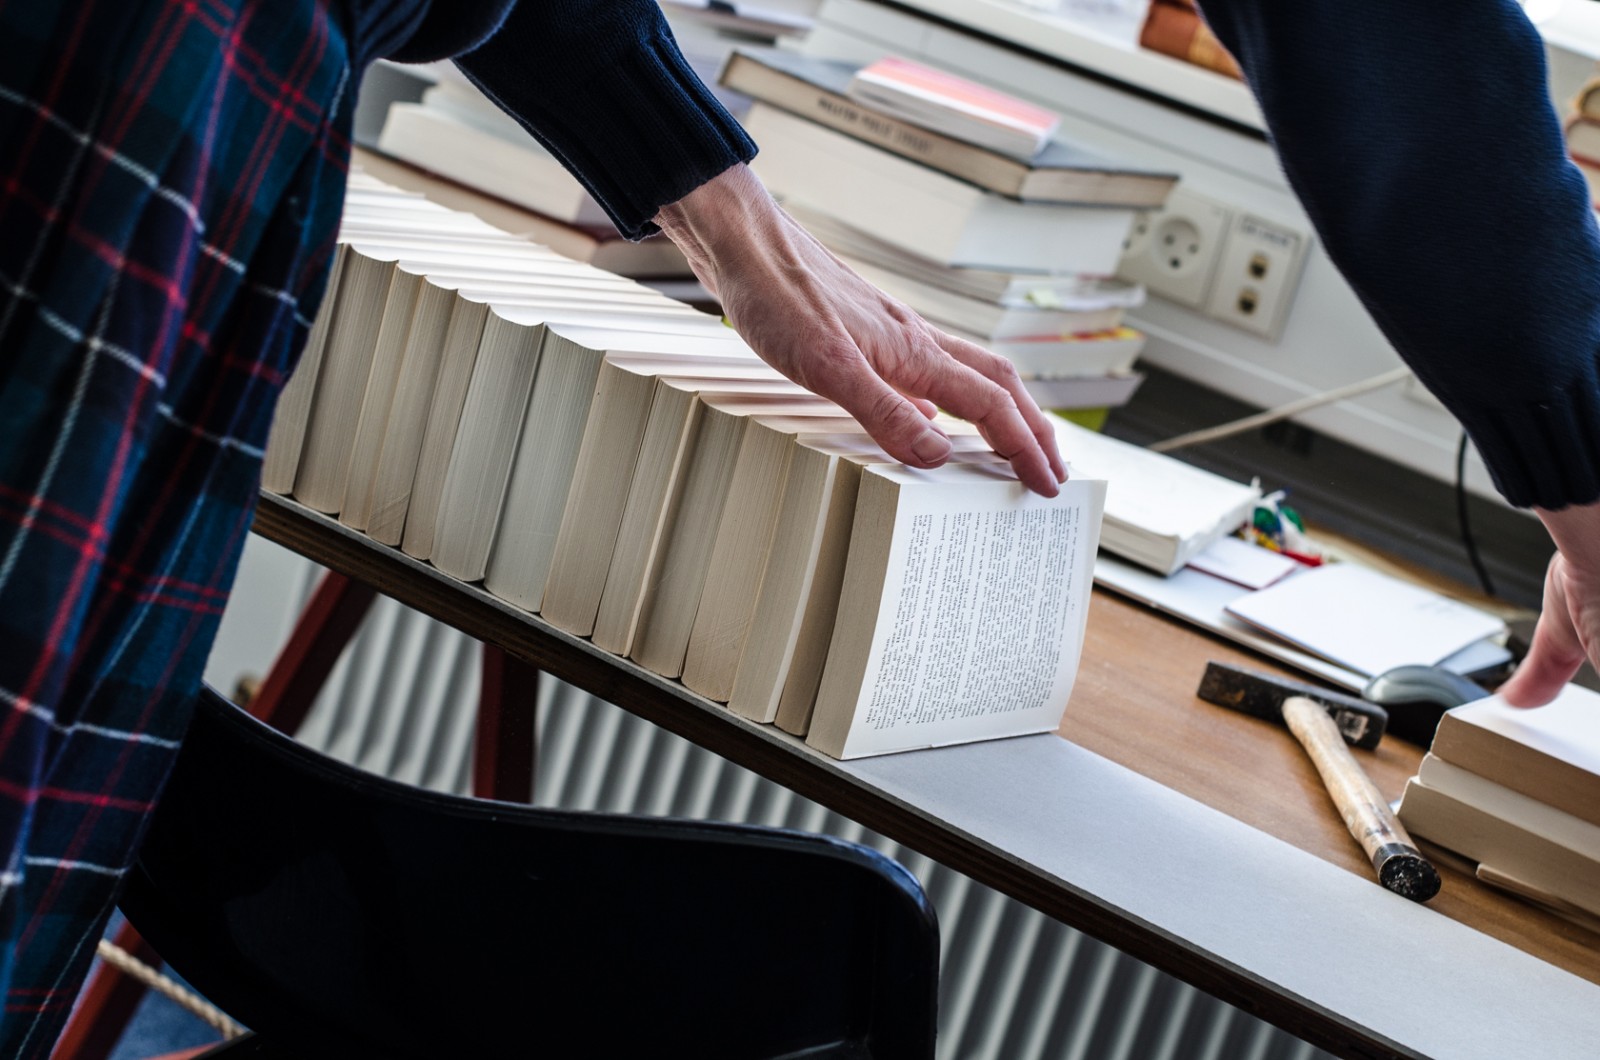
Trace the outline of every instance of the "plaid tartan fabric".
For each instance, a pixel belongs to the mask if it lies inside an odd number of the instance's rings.
[[[318,0],[0,0],[0,581],[0,849],[9,853],[0,882],[0,1057],[46,1057],[69,1009],[182,732],[248,528],[272,409],[322,292],[345,179],[352,65],[345,29]]]

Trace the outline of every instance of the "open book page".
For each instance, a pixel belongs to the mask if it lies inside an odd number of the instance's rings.
[[[1475,642],[1504,632],[1502,620],[1471,606],[1370,569],[1347,563],[1330,565],[1293,574],[1267,589],[1241,596],[1226,608],[1233,615],[1317,654],[1369,676],[1406,664],[1433,665]]]
[[[1092,583],[1092,571],[1106,484],[1075,476],[1054,499],[1027,492],[1005,469],[967,467],[946,469],[937,475],[894,467],[871,467],[864,472],[845,591],[813,722],[812,745],[844,758],[1034,732],[1054,731],[1066,704],[1078,666]],[[889,533],[864,669],[857,681],[848,647],[862,644],[858,621],[843,621],[877,572],[858,568],[858,535]],[[871,496],[898,491],[888,510]],[[868,565],[876,559],[870,546],[859,553]]]

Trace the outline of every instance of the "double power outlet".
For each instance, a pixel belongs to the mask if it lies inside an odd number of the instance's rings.
[[[1162,209],[1142,215],[1131,229],[1117,273],[1122,278],[1144,284],[1152,293],[1273,341],[1279,336],[1304,262],[1309,236],[1293,228],[1236,209],[1181,188],[1175,189]]]

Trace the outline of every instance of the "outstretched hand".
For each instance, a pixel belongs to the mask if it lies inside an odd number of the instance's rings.
[[[1552,558],[1546,574],[1543,605],[1529,652],[1512,677],[1498,691],[1511,704],[1527,707],[1542,705],[1554,698],[1586,659],[1600,667],[1600,504],[1537,512],[1559,549]]]
[[[944,334],[860,278],[782,211],[747,166],[735,166],[659,212],[655,222],[685,253],[697,277],[719,299],[731,323],[760,356],[792,380],[846,409],[892,457],[923,469],[943,464],[952,449],[948,437],[930,420],[937,406],[974,423],[992,448],[1010,461],[1022,483],[1038,493],[1054,497],[1066,475],[1050,422],[1027,393],[1011,363],[965,340]]]

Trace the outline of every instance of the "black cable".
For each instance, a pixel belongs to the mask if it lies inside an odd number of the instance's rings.
[[[1470,527],[1467,492],[1465,485],[1465,463],[1469,436],[1463,429],[1458,447],[1456,459],[1455,493],[1461,536],[1469,559],[1477,574],[1481,586],[1485,594],[1492,597],[1496,595],[1490,575],[1479,552]]]

